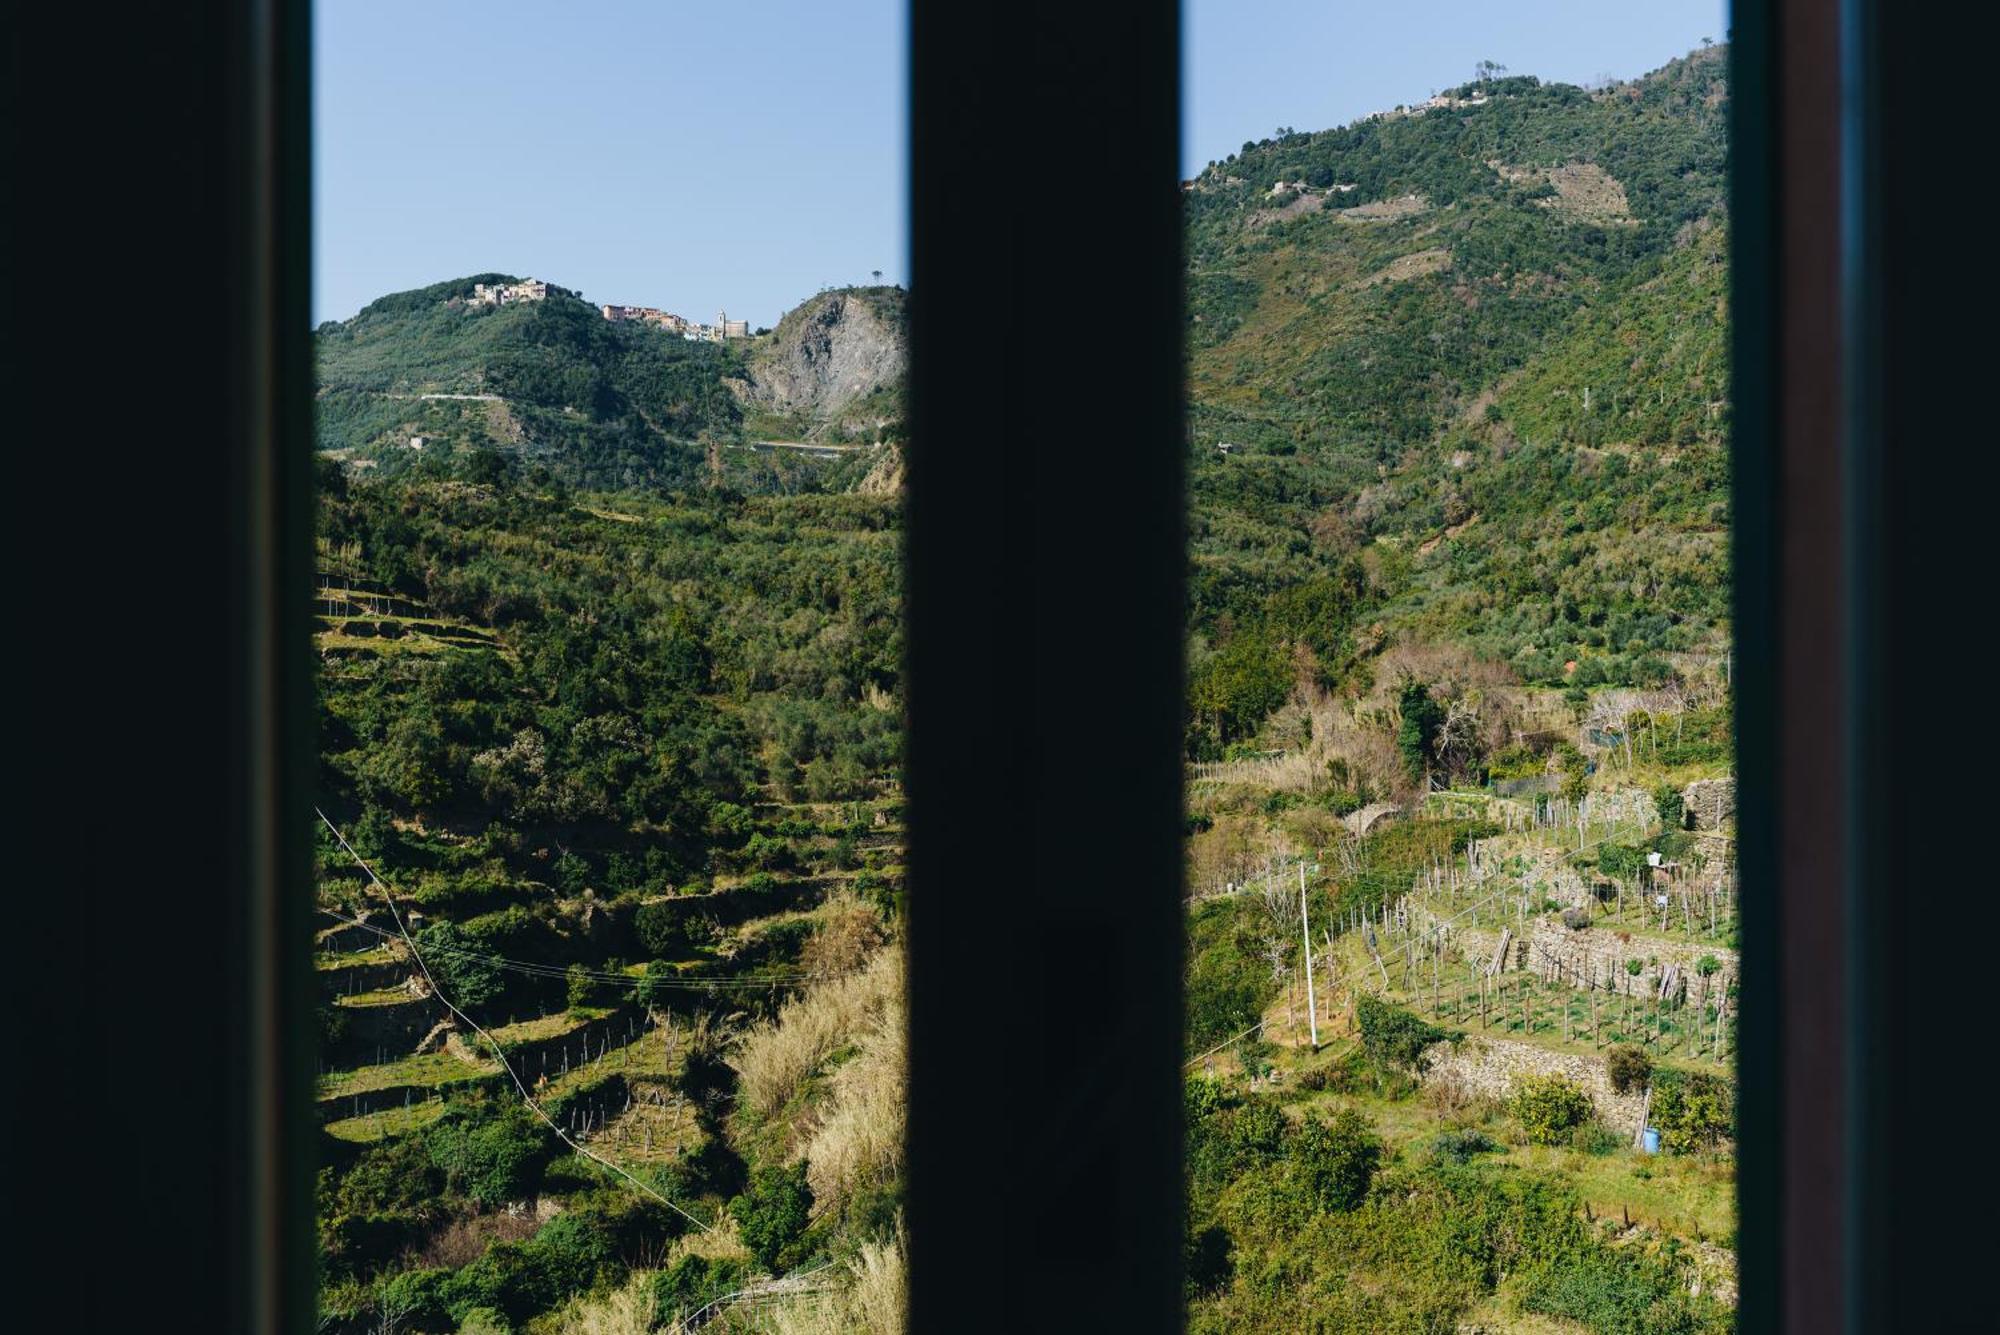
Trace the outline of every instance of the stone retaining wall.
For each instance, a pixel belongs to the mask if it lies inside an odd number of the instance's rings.
[[[343,924],[320,932],[316,939],[316,947],[324,952],[345,953],[370,949],[380,944],[383,939],[380,934],[369,927],[356,924]]]
[[[323,1000],[332,1001],[340,997],[381,990],[402,985],[414,975],[415,970],[411,964],[401,959],[340,966],[315,970],[320,992]]]
[[[637,1008],[624,1007],[603,1018],[547,1038],[528,1040],[506,1045],[508,1060],[531,1086],[539,1076],[546,1074],[552,1078],[563,1070],[563,1059],[566,1054],[570,1069],[596,1057],[607,1044],[613,1051],[645,1035],[644,1016]],[[486,1046],[468,1035],[465,1039],[483,1052]],[[628,1024],[634,1037],[627,1038]]]
[[[1612,993],[1651,996],[1659,988],[1662,975],[1669,966],[1677,966],[1686,979],[1690,997],[1701,995],[1701,984],[1694,971],[1699,960],[1710,955],[1721,965],[1719,972],[1709,979],[1710,995],[1737,980],[1741,964],[1737,952],[1724,947],[1634,935],[1626,942],[1615,929],[1593,927],[1573,930],[1545,917],[1535,919],[1526,935],[1513,937],[1503,971],[1530,971],[1547,980],[1581,988],[1591,983]],[[1459,949],[1468,958],[1483,964],[1491,960],[1500,940],[1498,930],[1481,928],[1457,931],[1454,936]],[[1642,960],[1643,970],[1636,976],[1626,973],[1626,959]]]
[[[316,1110],[321,1124],[427,1102],[443,1092],[468,1090],[484,1084],[497,1088],[513,1089],[503,1073],[485,1074],[469,1071],[465,1079],[424,1084],[400,1084],[377,1089],[321,1098],[316,1102]]]
[[[1736,806],[1736,788],[1734,778],[1718,778],[1694,781],[1682,793],[1686,813],[1694,829],[1706,831],[1722,830],[1734,818]]]
[[[378,1049],[399,1057],[411,1054],[419,1043],[448,1012],[435,998],[411,996],[408,1000],[385,1004],[338,1007],[339,1012],[345,1019],[345,1032],[333,1055],[342,1066],[374,1061]]]
[[[1458,1043],[1440,1042],[1425,1051],[1424,1085],[1455,1085],[1469,1094],[1504,1100],[1510,1096],[1516,1078],[1524,1074],[1565,1076],[1588,1092],[1600,1118],[1613,1129],[1628,1137],[1636,1136],[1644,1100],[1642,1093],[1617,1094],[1611,1089],[1604,1058],[1555,1052],[1528,1043],[1470,1034]]]

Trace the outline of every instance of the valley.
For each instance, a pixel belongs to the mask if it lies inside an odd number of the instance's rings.
[[[1724,49],[1594,90],[1487,73],[1415,110],[1254,142],[1185,183],[1189,381],[1188,460],[1185,1098],[1187,1315],[1191,1331],[1710,1332],[1733,1325],[1735,1028],[1740,1007],[1730,617]],[[904,832],[900,511],[907,325],[898,288],[827,289],[761,334],[691,341],[636,308],[594,308],[552,284],[536,300],[480,301],[515,276],[483,273],[389,296],[319,331],[317,648],[322,811],[318,851],[322,1312],[329,1331],[888,1330],[901,1320]]]

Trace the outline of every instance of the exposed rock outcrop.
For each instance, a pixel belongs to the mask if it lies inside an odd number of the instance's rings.
[[[767,343],[752,357],[748,379],[730,384],[746,405],[780,416],[804,419],[809,439],[869,434],[901,416],[901,389],[907,363],[902,292],[896,287],[825,291],[785,315]]]

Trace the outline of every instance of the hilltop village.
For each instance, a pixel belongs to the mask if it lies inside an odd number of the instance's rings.
[[[600,312],[607,321],[636,321],[648,323],[692,341],[718,342],[751,336],[748,320],[731,320],[720,310],[715,324],[703,324],[657,308],[608,304],[600,304]],[[511,284],[476,284],[469,305],[497,306],[544,300],[553,292],[562,293],[566,291],[541,280],[530,278]]]

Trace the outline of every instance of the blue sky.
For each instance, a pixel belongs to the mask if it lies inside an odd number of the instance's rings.
[[[522,3],[517,0],[320,0],[315,7],[315,319],[344,318],[378,295],[490,269],[538,277],[578,289],[590,300],[655,305],[710,320],[720,308],[763,325],[825,285],[904,277],[904,13],[902,3],[796,3],[791,0]]]
[[[1183,176],[1285,126],[1300,130],[1327,129],[1470,80],[1477,62],[1490,58],[1518,74],[1581,84],[1606,75],[1627,79],[1658,67],[1709,39],[1726,39],[1727,0],[1372,0],[1188,0],[1185,6]]]
[[[728,5],[677,0],[594,0],[559,6],[515,0],[323,0],[315,6],[315,319],[344,318],[380,294],[490,269],[547,278],[601,301],[656,305],[708,319],[720,307],[762,326],[825,285],[906,278],[903,0],[736,0]],[[1642,73],[1727,28],[1723,0],[1439,0],[1391,5],[1330,0],[1188,0],[1184,161],[1189,173],[1282,125],[1322,129],[1468,79],[1476,61],[1493,58],[1516,72],[1572,81]]]

